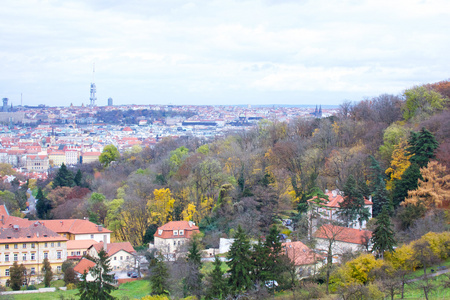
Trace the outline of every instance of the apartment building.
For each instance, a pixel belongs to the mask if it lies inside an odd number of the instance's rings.
[[[67,259],[67,238],[63,237],[46,227],[41,222],[37,221],[28,226],[24,227],[17,225],[13,225],[7,228],[0,228],[0,284],[5,285],[10,276],[10,269],[14,262],[25,265],[26,271],[26,277],[30,284],[34,284],[42,280],[42,276],[41,271],[44,259],[47,258],[51,265],[53,272],[57,274],[61,272],[62,263]]]

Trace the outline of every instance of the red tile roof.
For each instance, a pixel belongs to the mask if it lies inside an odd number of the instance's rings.
[[[308,265],[313,264],[320,260],[324,260],[324,257],[316,253],[300,241],[294,242],[287,242],[282,244],[283,249],[289,258],[296,266],[303,265]]]
[[[349,243],[362,245],[366,243],[366,241],[372,237],[372,232],[370,231],[344,227],[340,226],[330,225],[332,224],[326,224],[319,228],[314,234],[315,237],[325,239],[333,238],[338,241]]]
[[[97,241],[93,240],[68,240],[67,243],[67,250],[78,249],[87,249],[93,245],[97,243]]]
[[[117,243],[108,243],[107,245],[107,249],[106,251],[108,256],[112,256],[113,255],[121,250],[123,250],[131,254],[135,253],[136,252],[132,246],[130,242],[119,242]],[[103,242],[99,242],[99,243],[94,244],[90,247],[94,247],[94,249],[98,252],[96,253],[100,252],[103,247]]]
[[[108,229],[87,220],[75,219],[59,219],[55,220],[43,220],[44,225],[54,231],[58,233],[84,234],[105,233],[112,233],[112,231]],[[98,229],[101,228],[101,230]]]
[[[171,238],[191,238],[194,233],[199,233],[199,227],[194,224],[193,222],[187,221],[171,221],[160,227],[158,229],[155,233],[154,236],[155,237],[166,239]],[[184,230],[184,234],[182,235],[173,235],[173,230]],[[160,231],[162,231],[161,235]]]
[[[90,268],[94,267],[96,264],[90,260],[86,259],[87,258],[82,258],[78,264],[74,267],[74,271],[78,272],[76,273],[84,274],[84,272],[88,272]]]
[[[15,243],[38,242],[63,241],[67,241],[68,240],[51,230],[42,225],[39,221],[34,221],[34,223],[28,226],[23,227],[16,225],[6,228],[0,228],[0,243]]]
[[[329,207],[338,208],[340,207],[340,202],[341,204],[344,200],[344,198],[339,193],[339,192],[334,195],[332,191],[329,192],[324,194],[328,196],[329,201],[327,202],[327,200],[323,198],[320,199],[324,202],[322,203],[326,203],[325,206]],[[367,205],[373,205],[373,203],[371,201],[364,197],[364,204]],[[311,199],[307,201],[319,198],[316,196]]]

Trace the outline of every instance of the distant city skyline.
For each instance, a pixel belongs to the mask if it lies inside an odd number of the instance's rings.
[[[449,79],[450,62],[447,57],[450,52],[450,40],[447,32],[450,27],[450,2],[445,0],[407,1],[244,0],[240,1],[142,1],[136,0],[64,1],[6,0],[0,11],[0,98],[8,98],[10,104],[20,105],[22,96],[24,105],[64,106],[90,104],[90,86],[93,80],[92,67],[95,62],[96,106],[107,106],[109,97],[114,99],[114,105],[141,104],[210,105],[338,105],[345,100],[358,101],[385,93],[398,95],[411,86]]]

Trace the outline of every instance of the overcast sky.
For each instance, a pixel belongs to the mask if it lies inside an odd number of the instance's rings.
[[[336,1],[328,0],[220,0],[189,1],[173,0],[131,0],[73,1],[3,0],[0,9],[0,98],[6,97],[19,106],[22,92],[24,105],[46,104],[52,106],[62,106],[88,104],[90,83],[94,80],[97,86],[97,106],[106,105],[108,96],[117,104],[338,104],[345,100],[357,101],[384,93],[401,94],[403,90],[414,85],[450,79],[450,0],[427,1],[363,0]],[[92,71],[95,62],[95,79]]]

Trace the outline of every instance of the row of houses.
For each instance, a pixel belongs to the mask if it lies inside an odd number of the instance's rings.
[[[111,265],[114,271],[121,271],[133,265],[135,251],[129,242],[111,243],[111,231],[100,225],[95,224],[87,220],[75,219],[53,220],[31,220],[10,216],[5,206],[0,204],[0,284],[5,286],[10,276],[10,269],[14,263],[23,264],[26,269],[26,279],[28,284],[35,284],[42,280],[41,270],[44,259],[48,259],[53,270],[57,275],[61,273],[62,263],[68,259],[80,260],[82,256],[88,254],[93,257],[103,248],[111,258]]]

